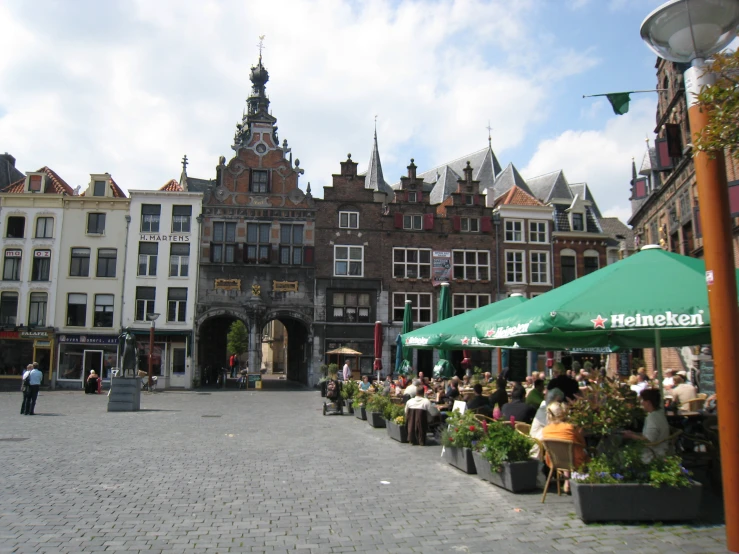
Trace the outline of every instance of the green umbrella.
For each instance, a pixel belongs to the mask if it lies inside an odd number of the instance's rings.
[[[396,357],[396,373],[403,375],[407,375],[412,365],[409,360],[412,356],[412,349],[401,345],[401,335],[409,332],[413,330],[412,313],[411,300],[406,300],[404,309],[403,322],[401,332],[396,343],[398,347]]]
[[[402,335],[403,344],[410,348],[421,349],[476,350],[492,350],[494,346],[481,342],[476,335],[475,324],[520,304],[526,302],[526,298],[519,294],[515,294],[510,297],[488,305],[434,323]]]
[[[439,349],[439,360],[432,371],[435,378],[443,378],[447,379],[453,377],[456,371],[451,362],[449,351],[445,349]],[[438,315],[437,319],[439,323],[450,318],[451,318],[451,300],[449,290],[449,283],[441,283],[441,288],[439,298]]]

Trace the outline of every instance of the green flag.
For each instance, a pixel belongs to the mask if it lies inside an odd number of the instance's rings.
[[[629,109],[630,93],[626,92],[621,93],[613,93],[605,95],[611,104],[614,112],[617,115],[623,115],[627,113]]]

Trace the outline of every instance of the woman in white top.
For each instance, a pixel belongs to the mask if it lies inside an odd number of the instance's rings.
[[[670,432],[670,428],[663,410],[661,408],[662,402],[660,393],[658,389],[644,389],[640,394],[643,409],[648,413],[644,423],[643,429],[641,434],[636,433],[629,431],[624,431],[623,437],[630,439],[644,441],[651,444],[661,443],[657,445],[645,448],[641,458],[646,464],[656,457],[663,458],[668,454],[669,443],[665,440],[669,437]]]
[[[564,392],[557,387],[548,391],[546,398],[540,405],[532,422],[529,435],[537,440],[541,440],[543,435],[543,430],[547,423],[547,413],[546,408],[550,403],[557,402],[564,402],[565,396]],[[530,452],[531,458],[537,458],[540,456],[539,445],[535,443]]]

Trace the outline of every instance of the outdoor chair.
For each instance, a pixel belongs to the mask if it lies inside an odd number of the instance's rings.
[[[515,430],[524,435],[528,436],[530,435],[531,425],[526,423],[521,422],[517,422],[516,424],[515,422]]]
[[[705,393],[698,393],[697,396],[698,399],[703,399],[703,400],[707,399],[708,395]]]
[[[491,417],[479,413],[475,413],[475,419],[482,424],[484,422],[488,423],[488,424],[497,422],[496,421],[496,420]]]
[[[574,449],[575,443],[572,441],[549,439],[545,439],[541,441],[549,457],[551,465],[541,501],[544,504],[552,477],[556,472],[557,489],[558,493],[561,497],[561,484],[560,479],[567,472],[574,471]]]
[[[667,455],[671,455],[676,453],[676,446],[678,439],[682,433],[682,430],[670,427],[670,435],[666,438],[660,441],[652,443],[647,443],[643,446],[651,451],[653,457],[657,458],[656,447],[657,447],[667,443]]]
[[[425,446],[426,442],[426,437],[429,428],[428,423],[428,413],[426,410],[416,409],[408,409],[406,425],[407,423],[408,440],[409,444]]]
[[[680,409],[686,411],[691,411],[695,412],[703,409],[705,403],[705,399],[700,398],[696,398],[688,401],[684,403],[680,406]]]

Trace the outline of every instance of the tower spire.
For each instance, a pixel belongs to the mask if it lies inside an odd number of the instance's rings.
[[[368,167],[365,178],[365,188],[374,190],[380,192],[391,193],[392,189],[384,180],[379,151],[376,128],[375,126],[373,149],[371,153]],[[375,115],[375,123],[377,117]]]

